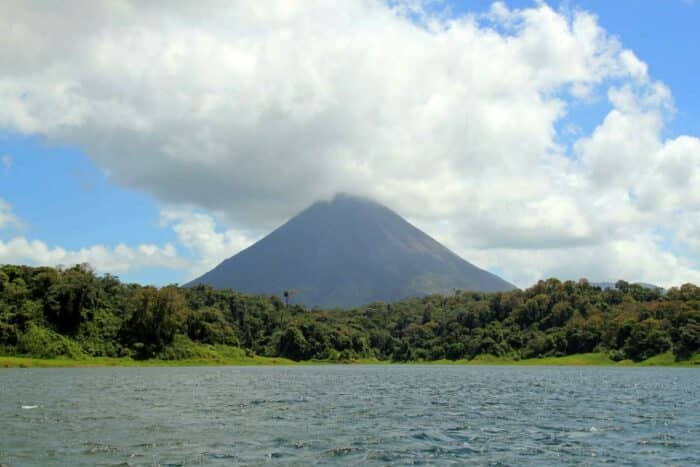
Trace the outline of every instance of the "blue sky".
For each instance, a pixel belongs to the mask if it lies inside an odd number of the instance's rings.
[[[172,230],[160,227],[158,222],[160,204],[151,196],[145,193],[127,189],[111,182],[103,170],[97,167],[78,147],[51,145],[37,137],[7,132],[0,137],[1,153],[12,157],[11,167],[4,169],[0,179],[0,196],[9,202],[17,216],[21,218],[21,225],[4,230],[2,238],[8,239],[19,234],[31,239],[40,239],[52,246],[60,246],[66,249],[77,250],[88,245],[99,244],[107,245],[151,243],[158,244],[176,241]],[[159,268],[146,268],[124,275],[124,280],[160,284],[186,281],[187,274],[178,270]]]
[[[173,245],[182,261],[157,260],[147,264],[122,265],[114,269],[124,280],[160,284],[184,281],[235,252],[314,198],[315,194],[345,188],[342,181],[297,195],[285,192],[307,182],[271,185],[261,182],[259,194],[254,187],[224,195],[230,198],[210,202],[211,194],[202,189],[189,198],[172,187],[163,187],[152,181],[158,175],[141,176],[140,162],[151,157],[145,146],[125,144],[123,157],[118,151],[103,152],[101,140],[128,136],[104,126],[93,132],[87,123],[70,126],[69,131],[55,132],[51,124],[23,125],[20,118],[0,114],[0,200],[12,207],[5,209],[5,217],[16,221],[3,223],[0,210],[0,240],[7,246],[15,238],[40,241],[50,249],[78,251],[98,244],[112,249],[121,244],[137,250],[139,245]],[[661,142],[683,136],[700,136],[700,94],[698,90],[700,31],[700,5],[688,0],[604,0],[545,2],[563,17],[570,19],[573,11],[582,10],[595,14],[598,26],[647,65],[650,81],[663,83],[671,92],[674,111],[664,111]],[[518,245],[494,246],[463,226],[449,220],[469,216],[468,212],[440,208],[426,214],[426,207],[412,211],[393,199],[416,199],[418,193],[392,194],[390,184],[377,190],[381,199],[466,257],[521,284],[540,276],[559,274],[565,276],[600,274],[592,279],[609,280],[609,275],[640,271],[632,280],[652,281],[665,279],[634,265],[619,270],[590,263],[577,272],[575,264],[543,266],[537,271],[510,265],[509,258],[538,251],[545,256],[548,245],[524,248]],[[553,125],[557,132],[553,140],[566,145],[567,156],[575,158],[575,141],[590,135],[613,107],[607,96],[608,87],[621,86],[630,78],[606,77],[586,99],[576,99],[561,91],[567,110]],[[690,273],[667,280],[693,279],[700,265],[692,243],[677,240],[688,237],[691,227],[663,223],[648,226],[648,238],[639,241],[640,246],[649,239],[659,248],[659,255],[677,255],[669,265],[682,264]],[[171,132],[181,132],[184,140],[148,142],[161,149],[174,144],[189,148],[192,158],[234,141],[187,139],[187,120],[167,122]],[[4,88],[0,77],[0,105],[12,108],[13,78],[20,82],[27,71],[41,73],[43,64],[37,62],[24,67],[19,56],[14,70],[13,59],[2,66],[10,84]],[[104,89],[114,93],[112,104],[117,108],[149,73],[145,67],[141,72],[127,75],[116,89],[105,78]],[[492,2],[479,0],[431,5],[429,9],[448,9],[455,18],[468,13],[486,14],[492,7]],[[26,28],[41,27],[38,11],[23,11],[15,16]],[[0,243],[0,261],[42,262],[40,257],[6,252],[3,258]],[[542,2],[505,1],[510,10],[542,7]],[[212,170],[211,184],[219,183],[216,162],[189,163]],[[27,48],[54,54],[51,43],[28,44]],[[263,158],[253,154],[245,161],[236,161],[236,167],[247,168]],[[0,54],[18,54],[11,42],[0,42]],[[158,26],[145,13],[137,18],[158,34]],[[204,100],[209,81],[204,80],[193,87]],[[192,215],[213,229],[195,232]],[[208,249],[197,244],[198,238],[208,242],[214,236],[217,243]],[[270,172],[270,163],[262,164],[250,173]],[[379,172],[385,166],[375,165],[377,155],[366,165]],[[352,14],[377,17],[378,11],[361,12],[352,10]],[[212,31],[212,36],[227,44],[236,38],[218,36]],[[132,59],[134,70],[149,61]],[[319,153],[315,168],[330,156]],[[104,273],[111,268],[107,259],[99,268]],[[654,232],[664,231],[663,239],[654,241]],[[86,80],[101,76],[93,68]],[[230,88],[232,93],[246,85],[242,82]],[[611,232],[618,227],[600,226],[601,231]],[[442,232],[437,226],[446,224],[455,226]],[[41,95],[40,83],[30,96]],[[185,12],[178,21],[185,24],[189,18]],[[77,53],[75,69],[83,66]],[[570,135],[565,129],[576,127],[578,132]],[[423,203],[427,206],[438,206],[437,200]],[[557,257],[566,257],[568,250],[560,250]],[[88,11],[101,19],[102,11]],[[316,145],[302,139],[306,148]],[[289,207],[279,206],[289,197]],[[691,162],[690,172],[700,169]],[[269,78],[256,77],[262,84]],[[601,242],[601,256],[607,251]],[[192,76],[183,86],[191,86]],[[77,31],[75,35],[94,33]],[[695,219],[698,213],[686,214]],[[504,229],[495,223],[493,229]]]

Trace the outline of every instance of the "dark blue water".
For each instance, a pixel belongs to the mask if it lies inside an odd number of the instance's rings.
[[[0,369],[0,465],[258,465],[263,464],[450,465],[543,465],[615,463],[625,465],[700,465],[700,371],[693,369],[419,366],[320,366],[312,367],[122,368],[84,369]]]

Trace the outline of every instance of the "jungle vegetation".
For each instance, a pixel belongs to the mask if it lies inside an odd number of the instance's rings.
[[[374,359],[400,362],[469,359],[485,355],[518,359],[561,356],[592,352],[605,352],[611,359],[639,361],[671,351],[677,360],[685,360],[700,351],[700,288],[690,283],[664,291],[618,281],[613,288],[602,290],[584,279],[577,281],[544,280],[525,290],[496,293],[458,291],[448,296],[435,295],[389,303],[376,302],[356,309],[308,309],[273,296],[256,296],[200,285],[187,288],[170,285],[160,288],[122,283],[116,276],[95,274],[88,265],[60,268],[6,265],[0,266],[0,355],[23,355],[42,358],[121,357],[176,360],[197,357],[202,348],[241,348],[250,356],[283,357],[294,360],[332,360]]]

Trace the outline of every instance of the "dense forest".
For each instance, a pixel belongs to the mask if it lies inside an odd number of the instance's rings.
[[[196,357],[202,349],[226,346],[243,348],[249,355],[280,356],[295,359],[349,360],[363,358],[398,361],[468,359],[484,354],[518,359],[604,351],[614,360],[630,359],[639,361],[671,350],[679,361],[700,351],[700,288],[690,283],[664,291],[618,281],[614,288],[603,290],[583,280],[562,282],[555,279],[541,281],[529,289],[490,294],[456,291],[454,295],[413,298],[394,303],[375,303],[352,310],[307,309],[297,305],[286,305],[280,297],[256,296],[202,286],[182,288],[173,285],[160,288],[121,283],[114,275],[96,275],[86,264],[64,269],[6,265],[0,267],[0,355],[25,355],[48,358],[96,356],[173,359]]]

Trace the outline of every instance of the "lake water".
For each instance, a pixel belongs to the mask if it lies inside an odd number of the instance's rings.
[[[626,465],[699,465],[700,457],[700,373],[697,369],[438,366],[348,366],[53,369],[0,369],[0,465],[256,465],[272,463],[299,465],[393,465],[438,464],[544,465],[616,463]]]

